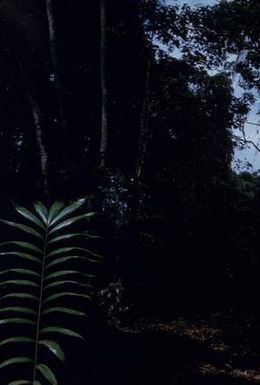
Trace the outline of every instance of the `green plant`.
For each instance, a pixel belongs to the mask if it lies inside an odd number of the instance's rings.
[[[58,335],[73,337],[82,339],[82,336],[64,325],[53,324],[53,316],[62,315],[80,317],[87,316],[79,307],[66,304],[67,298],[81,299],[91,301],[93,293],[92,276],[86,273],[80,264],[80,270],[74,267],[80,263],[99,263],[103,260],[101,256],[83,247],[78,247],[73,244],[78,237],[83,237],[91,238],[90,234],[70,231],[72,225],[84,219],[91,217],[94,213],[87,213],[74,216],[74,212],[85,204],[85,199],[81,199],[66,207],[60,202],[54,203],[49,210],[40,202],[34,203],[35,213],[21,207],[16,207],[16,211],[28,222],[24,224],[1,220],[4,223],[26,234],[29,239],[10,241],[3,243],[8,249],[0,253],[1,256],[7,258],[11,257],[23,261],[23,266],[11,268],[8,260],[8,268],[0,272],[0,277],[5,278],[0,282],[0,286],[9,289],[1,298],[0,314],[5,316],[0,319],[0,325],[7,325],[24,327],[24,333],[8,336],[0,342],[0,349],[16,344],[18,348],[29,346],[29,354],[9,357],[0,363],[0,369],[13,365],[27,365],[29,379],[18,378],[7,385],[40,385],[42,380],[54,385],[58,384],[55,374],[46,362],[40,361],[40,349],[45,349],[44,353],[48,351],[62,361],[66,359],[62,348],[56,340]],[[58,305],[61,300],[62,306]]]

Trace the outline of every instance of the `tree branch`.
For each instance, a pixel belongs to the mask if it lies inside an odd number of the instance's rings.
[[[260,154],[260,147],[255,143],[253,141],[246,138],[245,129],[244,125],[241,129],[241,131],[243,135],[243,139],[241,139],[239,140],[243,142],[243,144],[251,144]],[[249,124],[255,124],[253,123],[249,122],[245,122]],[[260,124],[256,124],[256,125],[260,126]]]

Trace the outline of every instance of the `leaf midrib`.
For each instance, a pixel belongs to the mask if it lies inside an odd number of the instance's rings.
[[[42,264],[41,279],[40,284],[39,299],[39,303],[38,310],[36,327],[35,344],[35,350],[33,364],[33,381],[32,383],[34,384],[36,380],[36,376],[38,359],[38,351],[40,335],[40,331],[41,315],[42,311],[43,295],[44,282],[45,268],[45,264],[47,245],[48,234],[49,232],[48,224],[46,224],[45,231],[43,250],[42,259]]]

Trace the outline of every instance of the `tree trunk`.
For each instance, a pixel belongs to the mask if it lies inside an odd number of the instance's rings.
[[[50,51],[52,68],[52,72],[50,80],[53,82],[55,89],[57,97],[58,109],[58,114],[60,122],[62,129],[62,136],[65,145],[67,138],[67,125],[64,108],[62,87],[59,64],[57,48],[56,31],[55,27],[55,23],[52,0],[46,0],[46,6],[48,25],[49,35]]]
[[[137,157],[136,176],[138,180],[142,179],[144,172],[146,158],[147,156],[149,140],[149,125],[150,103],[150,88],[151,66],[151,60],[150,55],[147,60],[147,65],[146,78],[144,92],[143,106],[142,107],[140,127],[140,133],[138,151]]]
[[[44,142],[44,135],[42,126],[42,122],[40,109],[38,104],[34,97],[33,97],[31,91],[27,90],[28,99],[32,110],[32,114],[34,126],[35,128],[36,140],[40,158],[41,170],[41,176],[44,196],[48,198],[49,192],[49,188],[48,167],[48,156],[46,148]]]
[[[104,169],[106,165],[106,157],[108,141],[108,93],[107,89],[106,68],[106,47],[107,43],[106,28],[106,0],[100,0],[100,70],[101,92],[101,130],[100,153],[100,168]]]

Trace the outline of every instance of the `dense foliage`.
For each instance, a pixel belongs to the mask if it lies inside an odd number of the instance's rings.
[[[120,283],[127,304],[120,307],[152,312],[172,311],[181,308],[223,307],[233,305],[256,306],[255,296],[259,289],[259,175],[247,173],[237,174],[230,168],[235,146],[234,130],[242,128],[253,99],[250,90],[259,88],[259,43],[258,2],[251,0],[222,1],[213,7],[200,7],[194,10],[188,7],[169,6],[158,0],[106,0],[103,4],[103,30],[100,26],[100,2],[58,1],[7,0],[2,2],[1,11],[0,109],[1,113],[0,141],[1,211],[10,213],[10,199],[26,204],[37,198],[47,203],[57,199],[65,200],[87,195],[90,208],[103,214],[94,224],[103,235],[100,247],[106,255],[104,285],[110,282],[103,293]],[[233,79],[237,75],[246,92],[240,97],[234,94]]]

